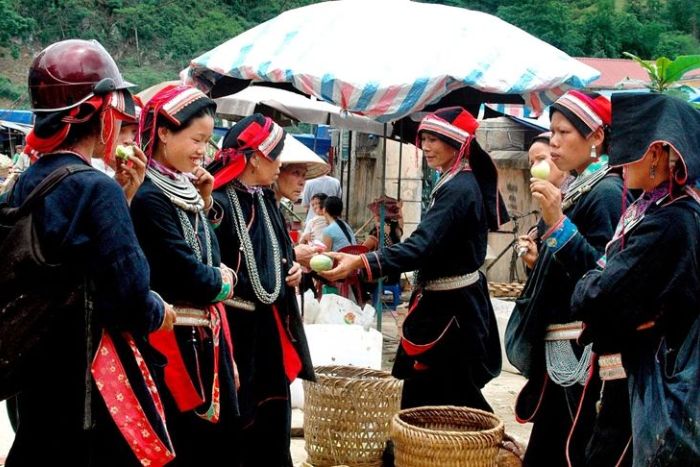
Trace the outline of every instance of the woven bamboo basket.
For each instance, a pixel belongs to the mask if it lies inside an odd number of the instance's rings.
[[[512,282],[508,283],[504,282],[489,282],[488,285],[489,292],[492,297],[509,297],[516,298],[520,296],[522,292],[524,287],[524,283],[516,282]]]
[[[504,423],[496,416],[488,412],[466,407],[444,406],[428,406],[402,410],[393,418],[391,434],[394,443],[395,463],[396,467],[494,467],[504,434]]]
[[[345,464],[355,467],[381,466],[386,442],[389,438],[392,417],[400,410],[400,403],[402,382],[394,378],[388,372],[345,366],[321,366],[315,368],[317,379],[316,383],[304,381],[304,436],[308,457],[307,462],[317,467],[335,466]]]

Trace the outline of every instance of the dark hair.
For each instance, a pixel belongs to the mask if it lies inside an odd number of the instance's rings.
[[[315,193],[311,198],[311,200],[317,199],[320,201],[321,205],[322,207],[323,205],[323,204],[328,197],[328,195],[324,193]]]
[[[64,141],[60,144],[59,148],[69,147],[79,142],[85,138],[90,136],[99,135],[101,130],[101,119],[100,112],[95,112],[86,122],[79,124],[72,124]]]
[[[550,144],[551,134],[548,133],[550,132],[546,132],[538,135],[533,138],[532,139],[529,144],[527,149],[530,150],[534,144],[539,143],[543,143],[548,145]]]
[[[179,126],[163,115],[159,113],[156,124],[156,128],[164,127],[174,133],[178,133],[188,128],[198,118],[209,116],[213,118],[215,117],[215,110],[210,106],[204,106],[193,114]]]
[[[331,217],[336,218],[340,216],[342,212],[343,208],[343,203],[341,199],[335,196],[330,196],[325,199],[323,206],[326,213],[330,215]]]

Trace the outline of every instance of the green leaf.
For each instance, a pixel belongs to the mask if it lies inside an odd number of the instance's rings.
[[[677,57],[674,61],[669,64],[666,70],[665,77],[666,81],[670,83],[680,80],[687,72],[696,69],[700,69],[700,55],[686,55]]]
[[[666,71],[668,67],[671,63],[671,60],[664,56],[657,58],[656,63],[656,71],[658,79],[660,86],[660,90],[663,91],[668,83],[666,76]]]
[[[652,81],[657,81],[656,66],[653,61],[648,61],[628,52],[623,52],[624,55],[632,59],[645,69],[649,75]]]

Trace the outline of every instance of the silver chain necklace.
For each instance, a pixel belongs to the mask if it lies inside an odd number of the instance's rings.
[[[226,188],[227,196],[234,209],[233,224],[241,245],[253,290],[257,298],[264,304],[270,305],[276,301],[280,293],[282,284],[281,255],[280,247],[268,212],[264,204],[261,191],[256,192],[253,196],[259,206],[263,219],[267,235],[272,247],[273,260],[275,279],[275,283],[273,291],[269,292],[265,290],[261,282],[254,251],[252,243],[236,191],[230,183]]]
[[[201,220],[204,232],[206,252],[206,266],[213,266],[211,239],[206,217],[203,212],[204,202],[194,186],[182,173],[176,180],[162,174],[154,167],[149,166],[147,170],[147,176],[159,190],[165,194],[175,207],[186,242],[196,255],[199,261],[202,261],[202,252],[196,228]],[[196,221],[194,227],[185,211],[194,213]]]
[[[201,261],[202,257],[202,253],[199,240],[197,234],[197,229],[192,224],[184,210],[180,209],[176,207],[176,208],[185,239],[188,245],[194,252],[199,260]],[[197,220],[202,222],[204,232],[206,251],[206,265],[212,267],[213,265],[211,239],[206,217],[204,215],[203,211],[199,211],[198,213],[195,213]]]

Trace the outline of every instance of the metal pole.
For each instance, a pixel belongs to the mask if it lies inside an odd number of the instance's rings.
[[[383,200],[386,190],[386,176],[387,154],[387,125],[385,122],[383,130],[383,158],[382,171],[381,192],[380,196],[382,200],[380,204],[380,218],[379,227],[377,233],[378,241],[380,250],[385,249],[385,237],[384,233],[385,219],[385,204]],[[377,314],[377,330],[381,332],[382,325],[383,303],[383,278],[380,277],[377,283],[377,302],[375,306]]]
[[[398,169],[397,194],[397,200],[401,201],[401,192],[402,170],[402,163],[403,141],[403,118],[400,121],[400,130],[399,128],[400,136],[399,156]]]
[[[349,137],[348,151],[347,178],[346,201],[346,219],[350,219],[350,197],[351,181],[352,159],[352,154],[353,144],[352,142],[353,132],[351,129],[348,133]]]
[[[338,149],[337,153],[339,157],[340,161],[340,182],[341,188],[343,185],[344,177],[344,173],[345,163],[343,149],[344,151],[343,136],[343,130],[339,129],[338,145]]]

